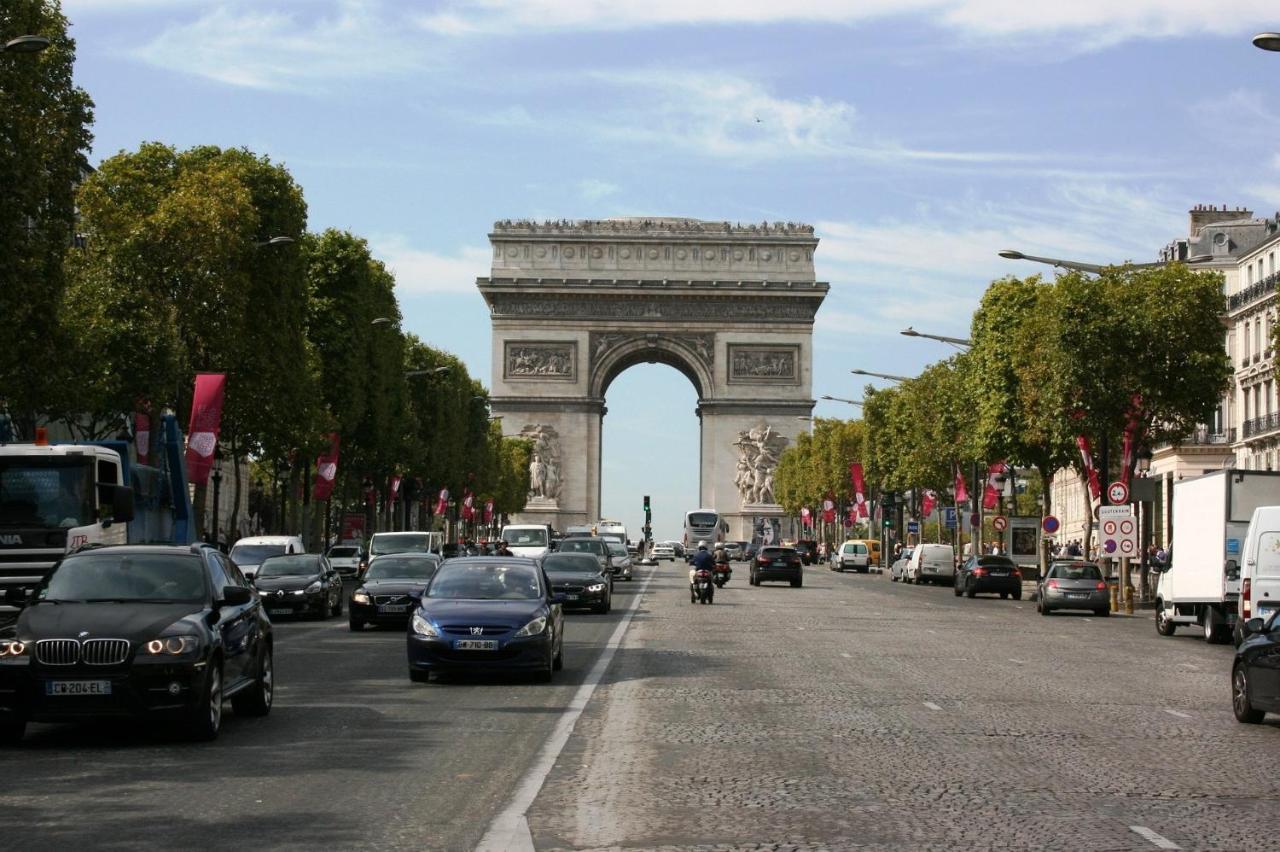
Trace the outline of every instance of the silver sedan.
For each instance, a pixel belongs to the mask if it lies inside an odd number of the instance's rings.
[[[1069,561],[1056,561],[1051,564],[1045,578],[1039,582],[1037,610],[1045,617],[1055,611],[1068,609],[1089,610],[1100,616],[1110,616],[1110,592],[1096,564],[1079,560]]]

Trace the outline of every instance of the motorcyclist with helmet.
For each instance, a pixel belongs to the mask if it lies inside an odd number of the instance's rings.
[[[698,545],[698,549],[691,561],[691,568],[689,574],[689,579],[691,592],[693,591],[696,573],[700,570],[706,570],[714,575],[715,565],[715,561],[712,556],[708,551],[708,546],[706,541],[700,541]]]
[[[713,575],[716,579],[716,584],[721,587],[726,583],[731,576],[732,572],[728,550],[723,543],[717,542],[715,545]]]

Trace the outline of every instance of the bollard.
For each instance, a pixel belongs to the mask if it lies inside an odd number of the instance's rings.
[[[1134,611],[1134,589],[1132,585],[1125,584],[1124,593],[1124,611],[1126,615],[1133,615]]]

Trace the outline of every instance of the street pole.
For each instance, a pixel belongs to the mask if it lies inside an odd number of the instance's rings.
[[[216,452],[214,466],[211,478],[213,483],[211,528],[212,532],[212,542],[216,548],[220,549],[219,530],[220,485],[222,479],[221,462]]]

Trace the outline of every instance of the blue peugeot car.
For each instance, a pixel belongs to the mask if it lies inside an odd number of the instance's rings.
[[[433,673],[494,672],[530,672],[540,682],[550,682],[553,673],[563,666],[563,595],[555,594],[538,561],[515,557],[486,556],[449,559],[434,574],[410,620],[407,637],[408,674],[413,682],[427,682]]]

